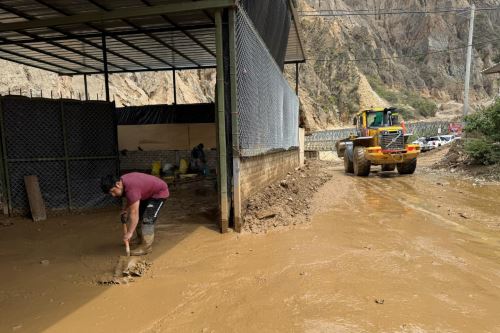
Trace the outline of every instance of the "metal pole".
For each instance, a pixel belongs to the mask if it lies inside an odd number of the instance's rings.
[[[106,36],[103,32],[102,37],[102,48],[103,54],[104,74],[104,78],[106,101],[108,102],[110,101],[109,86],[109,76],[107,58]]]
[[[241,232],[242,222],[241,184],[240,177],[240,169],[241,159],[239,145],[239,115],[237,101],[237,84],[236,61],[235,25],[235,10],[231,8],[228,12],[229,34],[229,46],[230,68],[231,107],[233,158],[233,201],[234,227],[236,232]]]
[[[215,11],[216,37],[216,64],[217,62],[216,77],[217,103],[217,119],[218,136],[219,174],[218,176],[221,220],[220,221],[221,232],[223,233],[227,232],[229,212],[228,205],[227,172],[226,139],[225,120],[224,85],[223,52],[222,14],[220,10]]]
[[[295,89],[297,97],[298,96],[299,86],[299,63],[296,63],[295,66],[296,71],[295,75],[296,73],[295,81],[296,79],[296,85]]]
[[[88,89],[87,74],[84,74],[84,82],[85,96],[85,100],[88,100]]]
[[[176,71],[174,70],[172,71],[173,79],[173,95],[174,99],[173,104],[175,105],[177,104],[177,100],[176,85]]]
[[[2,149],[3,171],[3,176],[4,176],[3,180],[4,190],[5,188],[4,194],[6,194],[6,201],[7,199],[6,205],[7,209],[4,208],[4,213],[11,214],[12,212],[12,202],[10,184],[8,162],[7,147],[5,131],[4,122],[4,112],[2,106],[2,102],[0,99],[0,130]]]
[[[464,101],[463,110],[464,118],[468,115],[469,102],[469,89],[470,79],[471,63],[472,53],[473,31],[474,25],[475,9],[475,5],[472,3],[471,8],[469,26],[468,46],[467,48],[466,71],[465,78],[464,97]]]
[[[69,155],[68,148],[68,144],[67,142],[68,138],[66,124],[65,119],[64,102],[60,100],[60,106],[61,124],[62,128],[64,153],[65,168],[66,182],[66,187],[68,203],[68,208],[70,212],[73,206],[72,201],[71,191],[70,176]]]

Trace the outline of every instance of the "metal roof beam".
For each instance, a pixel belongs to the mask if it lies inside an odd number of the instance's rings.
[[[43,63],[52,67],[60,68],[68,71],[73,72],[76,74],[85,74],[74,69],[57,64],[41,59],[37,58],[37,59],[15,52],[16,51],[5,50],[1,49],[0,52],[11,54],[15,56],[27,59],[31,61],[42,63]],[[10,61],[14,61],[15,63],[15,60],[8,60]]]
[[[189,70],[210,69],[214,69],[217,67],[214,65],[202,65],[200,66],[180,67],[174,68],[168,67],[162,68],[144,69],[130,70],[122,71],[116,70],[112,70],[107,73],[111,74],[126,73],[151,72],[155,72],[170,71],[176,70],[175,71]],[[61,75],[69,76],[88,75],[103,74],[103,72],[90,72],[86,73],[67,74],[63,74]]]
[[[101,59],[66,46],[62,44],[49,41],[45,41],[48,43],[57,47],[63,48],[69,51],[94,60],[102,63],[103,61]],[[0,9],[11,13],[25,19],[32,20],[36,18],[32,16],[0,3]],[[32,38],[39,37],[39,36],[33,34],[28,32],[16,31],[17,32],[23,34]],[[53,30],[60,33],[65,34],[65,32],[59,29],[54,28]],[[123,67],[109,63],[114,67],[124,69]],[[84,66],[92,68],[97,69],[96,67],[86,65]],[[1,43],[0,45],[8,45],[8,43]],[[4,38],[4,42],[9,40]],[[31,42],[37,42],[32,40]]]
[[[197,65],[199,65],[199,64],[187,57],[183,55],[179,52],[174,49],[157,37],[151,34],[145,33],[147,36],[155,40],[155,41],[168,48],[175,52],[177,52],[186,59],[191,62]],[[138,49],[138,50],[155,59],[171,67],[175,67],[175,66],[168,62],[148,52],[141,49]],[[86,0],[101,9],[109,12],[111,10],[98,2],[94,0]],[[126,19],[122,19],[122,21],[136,29],[141,29],[141,27]],[[121,42],[124,42],[115,37],[113,37]]]
[[[139,66],[148,69],[150,69],[150,67],[122,55],[118,53],[107,48],[105,48],[106,52],[122,58]],[[63,15],[67,15],[63,17],[70,17],[72,16],[63,10],[43,0],[34,0],[37,2],[41,4],[46,6],[51,9],[62,14]],[[125,41],[121,40],[120,41],[118,37],[114,37],[114,39],[119,41],[139,51],[141,51],[140,49],[133,45]],[[102,33],[106,33],[105,31],[89,23],[86,23],[86,25]],[[100,45],[102,46],[97,46],[98,49],[104,50],[104,46]],[[146,52],[141,52],[144,53]]]
[[[297,33],[297,39],[298,37],[300,47],[304,62],[305,62],[305,54],[306,56],[305,50],[303,44],[303,40],[299,22],[298,21],[299,17],[293,2],[292,0],[288,0],[289,7],[291,12],[292,16],[293,23]]]
[[[128,18],[152,16],[164,14],[185,12],[194,11],[201,11],[209,9],[216,9],[230,7],[235,5],[235,0],[201,0],[203,1],[175,3],[141,8],[123,8],[114,10],[107,12],[95,12],[43,19],[38,19],[30,21],[8,23],[0,25],[0,32],[22,30],[48,27],[52,27],[82,23],[97,22]]]
[[[66,41],[76,39],[84,43],[86,42],[80,39],[89,38],[100,38],[103,33],[75,34],[65,32],[65,36],[49,37],[42,37],[33,34],[34,37],[30,39],[23,39],[17,40],[5,39],[5,42],[0,42],[0,46],[7,45],[20,45],[28,43],[41,42],[47,42]],[[137,35],[151,33],[149,34],[177,31],[181,31],[175,27],[170,27],[167,28],[141,29],[136,31],[108,32],[105,34],[110,37],[118,36]],[[212,28],[216,28],[214,24],[202,24],[204,25],[186,26],[181,28],[186,31],[197,30],[204,30]],[[56,28],[51,28],[56,31],[61,30]],[[93,60],[103,61],[97,58]],[[27,34],[27,32],[22,32],[23,34]],[[79,50],[72,50],[75,52]],[[58,45],[63,45],[58,43]]]
[[[30,50],[39,53],[67,62],[75,64],[83,67],[87,67],[87,68],[100,70],[100,68],[80,62],[75,60],[69,59],[54,53],[46,51],[42,49],[37,48],[27,45],[23,45],[22,48]],[[4,51],[6,49],[0,49],[0,50]]]
[[[191,34],[185,30],[173,21],[166,15],[162,15],[160,16],[170,24],[177,28],[189,38],[198,45],[214,57],[216,57],[216,54]],[[147,0],[142,0],[140,1],[148,6],[152,6],[150,2]]]
[[[0,56],[0,59],[2,59],[6,61],[13,62],[27,66],[32,67],[43,70],[48,71],[61,75],[67,75],[74,76],[71,74],[69,74],[61,72],[54,71],[53,69],[46,68],[41,66],[32,64],[21,60],[15,60]]]

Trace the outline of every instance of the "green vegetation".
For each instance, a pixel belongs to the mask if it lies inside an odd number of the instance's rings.
[[[498,163],[500,162],[500,99],[497,99],[495,103],[490,106],[479,111],[465,118],[467,123],[465,129],[465,131],[472,136],[465,141],[465,149],[474,160],[478,163],[488,165]]]
[[[492,58],[493,62],[498,63],[500,63],[500,53],[498,54],[494,57],[493,56],[493,60]]]
[[[423,117],[431,117],[435,116],[437,109],[437,104],[430,99],[423,97],[416,93],[406,90],[398,92],[387,89],[379,78],[370,77],[369,81],[372,87],[377,94],[389,102],[394,106],[398,107],[401,111],[403,118],[409,120],[414,119],[419,115]],[[416,115],[408,108],[404,105],[408,105],[415,109]]]

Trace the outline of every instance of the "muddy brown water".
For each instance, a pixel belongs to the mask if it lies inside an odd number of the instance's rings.
[[[496,185],[474,186],[469,182],[421,172],[411,176],[398,176],[393,173],[376,173],[367,178],[345,176],[339,166],[331,179],[314,198],[315,213],[311,225],[262,235],[219,234],[213,223],[213,207],[208,203],[172,199],[161,216],[150,271],[136,282],[118,286],[97,286],[93,280],[102,272],[113,267],[122,250],[116,212],[53,218],[43,223],[35,224],[25,220],[14,220],[14,225],[0,228],[0,256],[2,267],[0,278],[0,332],[334,332],[500,332],[500,220],[498,210],[500,187]]]

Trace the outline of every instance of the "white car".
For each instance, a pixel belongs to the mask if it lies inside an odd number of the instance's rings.
[[[454,141],[459,140],[462,138],[460,137],[455,136],[457,135],[451,134],[449,135],[442,135],[440,136],[441,140],[445,141],[445,145],[446,143],[450,143]]]
[[[420,146],[420,150],[423,152],[428,151],[434,148],[434,147],[429,145],[426,137],[421,137],[411,143],[416,144],[417,144]]]
[[[448,144],[460,138],[453,135],[438,135],[440,136],[435,136],[427,138],[428,144],[435,148]]]

